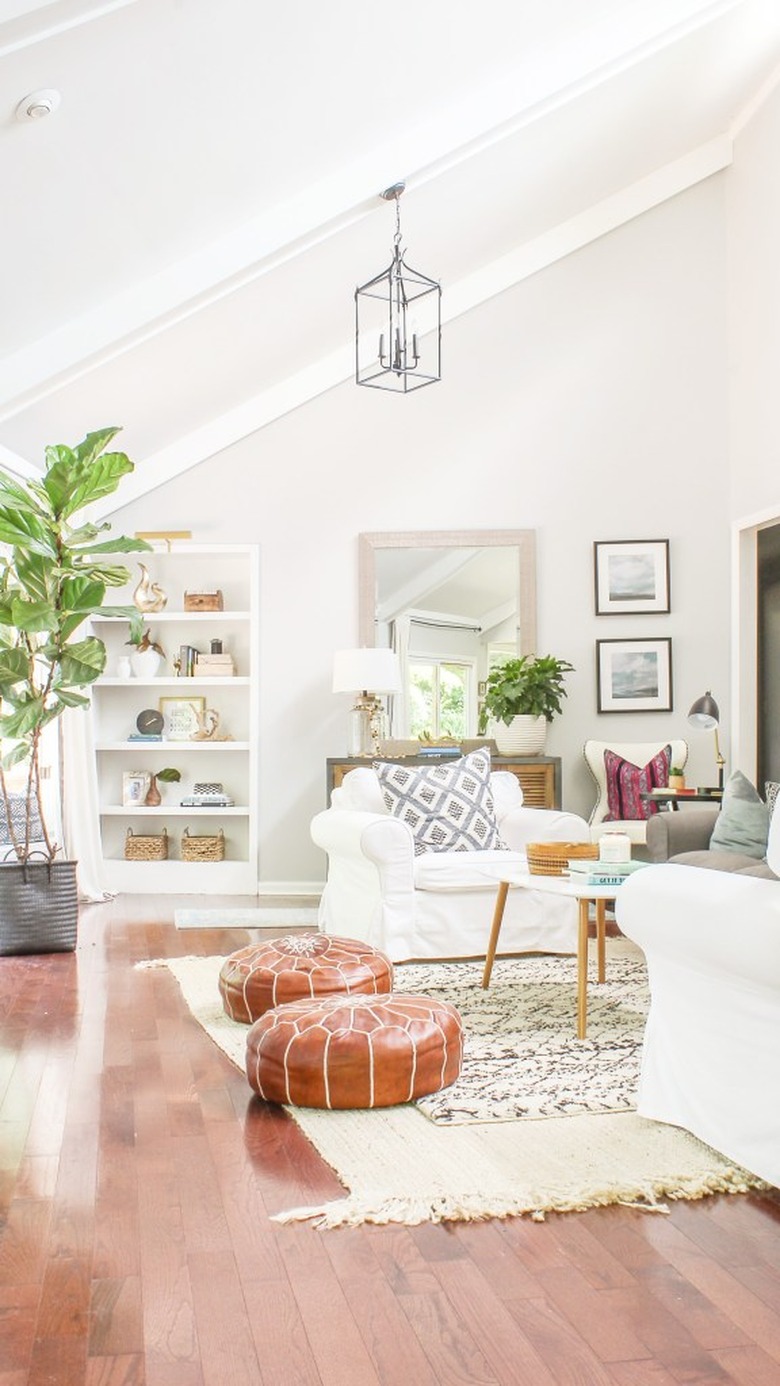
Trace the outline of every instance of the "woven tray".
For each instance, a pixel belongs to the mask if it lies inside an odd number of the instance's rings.
[[[162,833],[145,835],[134,834],[132,829],[128,829],[125,840],[124,849],[124,857],[128,860],[140,860],[151,861],[168,860],[168,839],[167,830],[163,829]]]
[[[528,843],[526,849],[529,872],[538,875],[560,875],[566,870],[568,859],[598,859],[599,849],[597,844],[558,842],[552,843]]]
[[[181,843],[181,857],[183,861],[198,862],[208,862],[223,861],[225,852],[224,835],[221,829],[217,834],[209,835],[190,835],[188,829],[184,828]]]

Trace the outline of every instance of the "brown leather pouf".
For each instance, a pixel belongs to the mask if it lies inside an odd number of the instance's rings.
[[[372,1108],[404,1103],[447,1086],[459,1076],[462,1058],[462,1022],[454,1005],[428,997],[398,994],[381,999],[358,995],[292,1002],[268,1012],[252,1026],[247,1037],[247,1075],[252,1088],[266,1101],[322,1108]]]
[[[332,936],[321,933],[292,935],[245,947],[226,959],[219,973],[219,988],[225,1012],[234,1020],[250,1024],[272,1007],[304,997],[309,999],[332,994],[388,994],[393,988],[393,965],[387,956],[358,940]]]

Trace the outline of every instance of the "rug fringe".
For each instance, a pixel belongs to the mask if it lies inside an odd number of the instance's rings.
[[[532,1221],[543,1222],[548,1213],[582,1212],[590,1208],[617,1204],[649,1214],[668,1215],[671,1209],[661,1199],[694,1200],[720,1193],[749,1192],[757,1187],[757,1182],[747,1182],[744,1170],[730,1168],[698,1181],[684,1180],[672,1187],[662,1186],[616,1197],[615,1189],[594,1190],[583,1200],[552,1196],[546,1199],[543,1207],[533,1207],[519,1198],[491,1198],[434,1194],[407,1198],[352,1196],[319,1205],[297,1207],[272,1215],[270,1220],[282,1225],[309,1220],[314,1228],[329,1229],[366,1223],[383,1225],[397,1223],[414,1226],[427,1222],[477,1221],[514,1216],[528,1216]]]

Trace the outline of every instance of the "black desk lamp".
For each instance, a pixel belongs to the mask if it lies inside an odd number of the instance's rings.
[[[714,731],[715,743],[716,763],[718,770],[718,789],[723,792],[724,784],[724,770],[725,760],[720,749],[718,735],[718,728],[720,717],[719,708],[709,690],[704,696],[697,699],[691,707],[688,714],[688,722],[694,726]]]

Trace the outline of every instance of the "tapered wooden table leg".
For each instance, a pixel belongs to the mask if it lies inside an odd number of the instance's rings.
[[[586,1039],[587,1017],[588,944],[589,904],[588,899],[578,898],[578,947],[577,960],[578,976],[577,980],[578,992],[577,1023],[577,1039]]]
[[[606,901],[600,898],[596,903],[597,962],[598,966],[598,983],[604,983],[606,979],[606,952],[605,948],[606,938],[606,919],[605,915]]]
[[[482,986],[485,990],[489,985],[499,937],[507,895],[510,883],[501,881],[498,890],[483,974]]]

